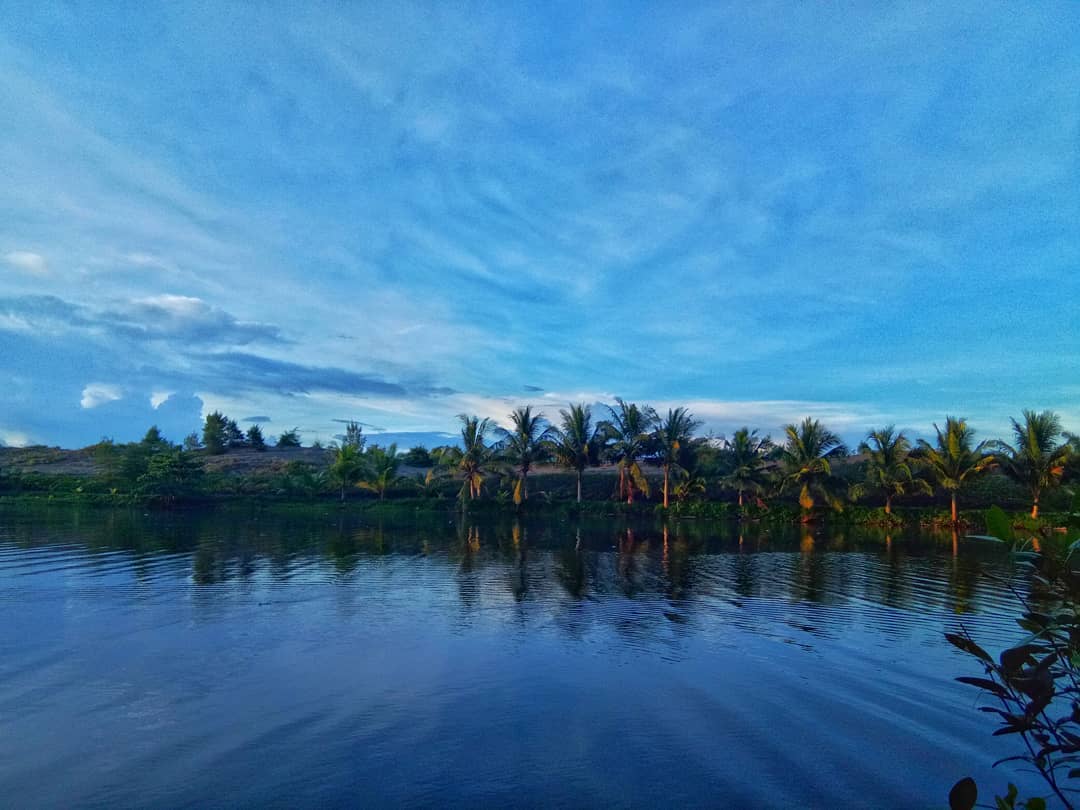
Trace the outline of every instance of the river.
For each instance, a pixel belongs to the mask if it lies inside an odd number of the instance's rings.
[[[556,806],[904,807],[945,806],[950,785],[965,774],[977,777],[984,797],[1015,780],[1028,792],[1042,792],[1031,776],[990,763],[1016,751],[1017,738],[992,738],[993,720],[976,708],[988,701],[953,677],[981,674],[975,661],[946,644],[942,633],[965,628],[992,652],[1019,640],[1017,590],[1025,580],[1002,548],[948,537],[858,530],[743,527],[694,520],[674,523],[563,519],[462,521],[451,514],[376,516],[316,507],[294,511],[241,507],[169,512],[98,508],[5,506],[0,511],[0,788],[6,806]]]

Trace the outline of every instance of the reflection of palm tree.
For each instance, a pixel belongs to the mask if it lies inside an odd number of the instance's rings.
[[[512,591],[519,602],[526,597],[528,585],[527,572],[527,549],[523,541],[525,533],[519,521],[515,520],[512,527],[512,543],[516,550],[515,573],[512,585]]]
[[[513,426],[510,431],[499,427],[497,431],[501,438],[501,449],[504,456],[519,472],[518,483],[515,487],[514,496],[515,503],[520,503],[528,498],[527,485],[527,475],[533,463],[542,460],[548,456],[548,447],[555,432],[541,413],[532,414],[531,406],[527,405],[516,409],[509,415]]]
[[[624,593],[628,596],[632,596],[637,590],[633,578],[635,571],[635,540],[633,530],[627,527],[619,542],[618,571],[624,582]]]
[[[816,420],[807,417],[800,425],[790,424],[785,427],[786,441],[782,451],[781,461],[786,483],[799,487],[799,502],[803,512],[803,522],[807,521],[818,497],[838,510],[841,504],[829,488],[832,481],[831,461],[846,455],[847,450],[841,439]]]
[[[1001,452],[1002,471],[1011,478],[1026,487],[1032,498],[1031,518],[1038,518],[1040,497],[1043,491],[1058,484],[1062,478],[1070,451],[1068,442],[1059,442],[1063,432],[1060,419],[1053,411],[1036,412],[1025,410],[1023,414],[1023,423],[1011,419],[1015,445],[997,441],[995,445]]]
[[[774,446],[770,437],[758,438],[757,431],[744,427],[736,431],[725,448],[729,472],[720,478],[722,486],[737,492],[739,507],[744,506],[744,492],[762,493],[769,477],[765,467],[767,454],[772,450]]]
[[[559,564],[557,571],[560,582],[569,595],[576,599],[582,599],[588,595],[588,576],[584,558],[578,547],[565,547],[559,551]]]
[[[860,497],[865,488],[885,492],[885,513],[891,514],[892,498],[898,495],[903,496],[914,487],[919,487],[931,495],[932,489],[925,480],[914,476],[910,459],[911,443],[902,431],[897,432],[892,424],[883,429],[869,432],[865,441],[859,445],[859,452],[868,455],[865,483],[853,488],[853,497]]]
[[[576,471],[577,481],[577,503],[582,501],[582,478],[584,469],[597,461],[603,443],[601,427],[592,425],[591,408],[585,404],[571,404],[568,410],[560,410],[561,426],[558,432],[554,449],[555,458],[560,465]]]
[[[639,464],[639,459],[648,449],[651,430],[657,419],[655,411],[649,407],[639,408],[635,403],[628,403],[616,397],[617,409],[609,408],[611,418],[603,423],[605,432],[611,442],[609,451],[617,463],[619,496],[626,498],[628,505],[633,503],[635,489],[639,490],[648,498],[649,486]]]
[[[467,541],[467,548],[470,553],[479,551],[480,547],[480,539],[479,526],[474,525],[469,528],[469,531]]]
[[[754,555],[740,555],[734,557],[733,587],[737,594],[747,598],[752,597],[757,593],[756,560]],[[743,542],[743,536],[739,536],[740,547]]]
[[[947,417],[944,432],[935,423],[936,445],[931,445],[924,440],[919,440],[918,456],[941,487],[950,493],[951,503],[951,519],[954,526],[958,523],[957,493],[965,481],[989,468],[994,461],[994,457],[986,452],[989,444],[985,441],[973,447],[974,432],[962,418]]]
[[[688,410],[682,406],[674,409],[669,408],[666,417],[658,421],[654,434],[663,472],[663,505],[666,509],[669,504],[669,478],[672,471],[686,473],[685,469],[679,464],[683,451],[691,441],[695,430],[701,424],[699,420],[694,419]]]

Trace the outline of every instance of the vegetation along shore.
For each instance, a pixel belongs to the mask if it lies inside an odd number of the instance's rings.
[[[41,447],[0,448],[0,498],[52,499],[168,506],[227,498],[334,501],[348,508],[410,507],[422,509],[531,510],[557,509],[597,513],[662,513],[682,517],[809,521],[828,519],[892,526],[909,521],[959,526],[990,504],[1004,505],[1030,525],[1053,525],[1055,514],[1067,509],[1068,495],[1060,487],[1080,479],[1080,436],[1067,432],[1055,412],[1026,410],[1014,420],[1009,438],[980,440],[967,419],[948,416],[934,427],[933,440],[914,440],[891,425],[870,431],[856,447],[849,447],[827,425],[811,417],[787,426],[778,440],[747,426],[724,438],[699,434],[700,422],[682,406],[660,414],[648,406],[617,399],[611,406],[570,405],[551,418],[527,405],[512,410],[505,429],[489,418],[461,414],[459,442],[447,446],[401,448],[371,443],[355,422],[335,444],[304,447],[296,429],[269,440],[257,424],[243,433],[234,420],[216,411],[207,415],[202,429],[175,445],[152,426],[141,441],[122,445],[107,439],[78,450]]]

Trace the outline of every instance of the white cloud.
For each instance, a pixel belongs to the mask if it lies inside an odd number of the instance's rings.
[[[121,399],[122,395],[121,389],[117,386],[103,383],[90,383],[83,388],[80,404],[83,409],[89,409],[97,407],[103,404]]]
[[[17,447],[25,447],[32,443],[28,434],[22,432],[0,429],[0,446]]]
[[[49,271],[47,263],[44,257],[37,253],[26,251],[13,251],[4,255],[4,259],[8,264],[17,269],[30,274],[40,276],[47,275]]]
[[[134,300],[136,304],[159,308],[178,318],[190,318],[203,316],[210,308],[201,298],[169,294],[163,294]]]
[[[150,398],[151,405],[155,410],[172,396],[176,392],[172,391],[153,391]]]

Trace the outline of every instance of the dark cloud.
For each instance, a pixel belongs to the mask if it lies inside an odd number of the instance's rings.
[[[368,423],[353,419],[341,419],[336,418],[329,420],[336,423],[346,424],[346,425],[354,423],[358,425],[362,428],[366,428],[370,430],[379,431],[385,430],[385,428]]]
[[[82,315],[82,308],[54,296],[18,296],[0,299],[0,318],[9,321],[8,328],[13,328],[21,323],[34,328],[46,328],[57,325],[80,326],[88,326],[92,323]]]
[[[174,295],[161,295],[114,304],[110,309],[98,311],[51,296],[25,296],[0,299],[0,317],[10,321],[9,328],[24,325],[31,328],[50,329],[59,327],[94,330],[137,341],[156,340],[225,346],[246,345],[254,342],[285,343],[278,327],[268,324],[244,322],[222,309],[212,306],[201,299]]]
[[[323,391],[363,396],[367,395],[403,396],[411,392],[403,386],[376,376],[333,367],[308,366],[241,352],[225,352],[206,355],[199,359],[202,367],[210,375],[218,379],[221,390],[236,391],[268,391],[286,395],[306,394],[312,391]]]
[[[544,388],[532,385],[524,385],[523,389],[528,392],[542,392],[545,390]]]
[[[284,361],[233,348],[227,340],[211,352],[209,339],[252,328],[193,299],[167,299],[161,306],[144,302],[130,310],[96,311],[55,296],[0,297],[0,370],[9,380],[0,390],[0,430],[25,433],[39,440],[80,447],[106,435],[125,441],[140,437],[154,422],[175,441],[200,427],[202,402],[187,395],[174,395],[153,409],[149,400],[156,391],[207,392],[228,396],[243,393],[258,403],[260,395],[297,396],[313,392],[332,392],[356,397],[423,398],[452,394],[454,389],[432,385],[429,378],[406,369],[370,371]],[[186,323],[139,325],[136,318],[167,318],[158,309],[187,311]],[[248,424],[272,421],[271,417],[258,411],[242,420]],[[113,392],[99,402],[86,394],[94,386]],[[367,431],[379,431],[382,426],[362,423]]]
[[[185,342],[216,345],[246,345],[253,342],[276,343],[284,342],[278,327],[272,325],[239,321],[235,316],[200,299],[180,296],[164,295],[132,301],[119,308],[100,313],[98,317],[102,324],[137,339],[181,340]]]

